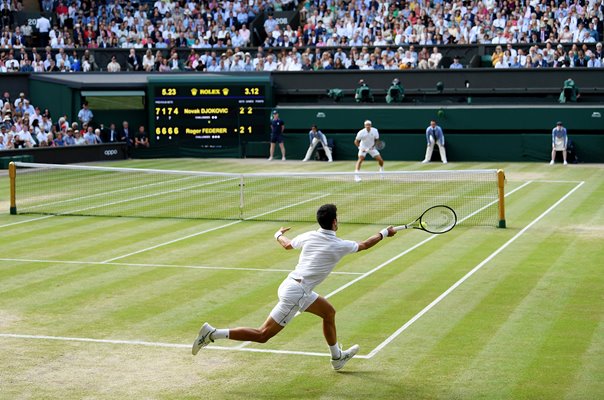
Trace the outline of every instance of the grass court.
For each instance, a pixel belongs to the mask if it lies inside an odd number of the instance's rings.
[[[329,298],[337,310],[338,338],[345,348],[357,342],[362,350],[341,372],[332,371],[319,317],[302,314],[272,340],[262,345],[219,340],[193,357],[189,348],[204,320],[217,327],[260,326],[275,303],[277,287],[298,260],[298,251],[283,251],[272,235],[284,222],[267,221],[36,215],[9,215],[8,175],[0,175],[0,399],[189,399],[378,398],[417,399],[598,399],[604,392],[604,205],[604,166],[595,164],[561,166],[536,163],[449,163],[446,169],[504,169],[507,177],[506,202],[507,227],[460,225],[447,234],[433,236],[421,231],[403,231],[367,251],[345,257],[332,274],[316,291]],[[130,167],[228,172],[265,172],[352,171],[353,162],[305,163],[294,161],[173,159],[123,161],[103,165]],[[381,224],[341,224],[338,236],[360,241],[380,230]],[[387,161],[387,170],[437,170],[444,165]],[[290,238],[318,226],[310,222],[293,222]],[[363,170],[375,170],[375,163],[367,161]]]

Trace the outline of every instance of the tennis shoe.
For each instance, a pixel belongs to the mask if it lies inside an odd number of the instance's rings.
[[[341,351],[341,356],[337,359],[331,359],[332,368],[335,370],[339,370],[343,368],[345,364],[357,354],[360,349],[359,345],[356,344],[344,351]]]
[[[286,158],[284,157],[282,157],[282,161],[286,161]]]
[[[268,161],[272,161],[273,159],[273,157],[270,157],[266,160]]]
[[[429,163],[429,160],[424,159],[421,163],[426,164],[424,163]]]
[[[566,160],[565,162],[564,160],[563,165],[567,165],[568,164]]]
[[[204,323],[199,332],[199,334],[192,346],[192,354],[195,355],[199,352],[200,349],[206,346],[210,343],[215,342],[210,336],[217,330],[206,322]]]
[[[554,165],[554,160],[551,160],[549,164],[552,165]]]
[[[356,183],[357,182],[361,182],[362,179],[361,178],[359,175],[355,175],[354,179]]]

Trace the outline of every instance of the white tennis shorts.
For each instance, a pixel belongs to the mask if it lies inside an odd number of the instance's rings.
[[[282,326],[286,326],[296,314],[298,311],[303,312],[313,303],[314,303],[319,296],[316,292],[313,291],[309,292],[305,291],[302,285],[292,278],[288,277],[283,281],[278,290],[279,301],[270,313],[270,315],[276,322]]]
[[[556,137],[555,139],[554,148],[557,152],[558,151],[566,150],[564,138],[560,138]]]
[[[362,150],[364,149],[359,149],[358,156],[361,157],[366,157],[367,154],[369,154],[373,157],[375,158],[375,157],[380,155],[379,151],[373,148],[365,151]]]

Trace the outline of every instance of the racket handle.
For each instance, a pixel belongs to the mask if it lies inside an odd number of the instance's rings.
[[[402,225],[400,226],[395,226],[393,229],[396,231],[405,230],[403,229],[408,229],[410,228],[406,225]]]

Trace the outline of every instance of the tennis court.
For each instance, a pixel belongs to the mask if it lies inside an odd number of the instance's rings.
[[[264,345],[218,341],[193,358],[189,348],[204,320],[218,327],[259,326],[276,301],[276,288],[296,263],[298,252],[285,252],[274,241],[272,233],[285,223],[270,220],[216,219],[96,216],[8,215],[8,177],[2,175],[0,227],[0,332],[1,398],[200,398],[472,398],[597,398],[604,390],[604,325],[602,260],[604,231],[604,182],[601,165],[556,166],[515,163],[451,163],[449,169],[505,169],[507,178],[506,195],[507,229],[498,229],[495,224],[461,224],[448,234],[436,236],[419,231],[400,232],[371,250],[346,257],[317,291],[330,299],[338,311],[338,335],[345,348],[357,342],[362,349],[341,374],[331,370],[319,318],[301,314],[280,334]],[[352,169],[352,163],[267,162],[255,160],[178,160],[121,161],[110,166],[238,173],[293,172],[340,172]],[[126,182],[124,187],[105,188],[96,182],[106,195],[81,199],[74,205],[52,195],[61,191],[40,190],[37,196],[75,210],[97,206],[100,196],[118,214],[125,209],[153,210],[148,197],[120,203],[125,187],[149,185],[150,181]],[[347,210],[356,215],[382,211],[379,203],[354,198],[356,184],[344,185],[349,202],[338,210],[343,221]],[[187,199],[198,194],[198,207],[217,207],[222,205],[206,193],[220,193],[241,187],[221,182],[199,196],[197,184],[185,180]],[[367,223],[342,223],[338,236],[361,241],[384,226]],[[440,165],[394,162],[387,164],[388,170],[425,171],[440,169]],[[293,236],[316,227],[311,221],[291,222]],[[312,201],[322,201],[323,191],[316,188],[301,191]],[[397,203],[378,191],[385,199],[382,208],[393,209]],[[252,200],[270,207],[271,197]],[[444,205],[449,189],[443,184],[441,194]],[[380,181],[362,183],[380,189]]]

